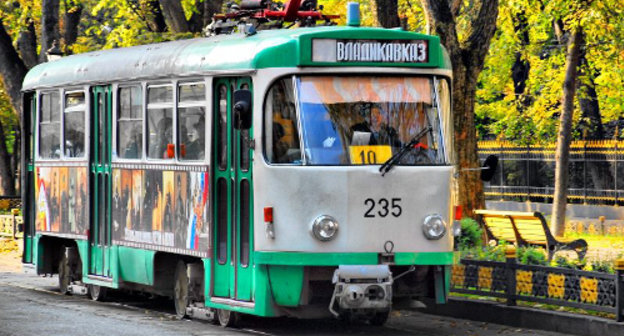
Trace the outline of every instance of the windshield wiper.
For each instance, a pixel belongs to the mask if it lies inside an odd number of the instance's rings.
[[[422,130],[417,134],[396,153],[387,160],[379,169],[382,176],[383,176],[392,169],[408,151],[410,149],[416,144],[417,144],[422,137],[433,129],[429,126]]]

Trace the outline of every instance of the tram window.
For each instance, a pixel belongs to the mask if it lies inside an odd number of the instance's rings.
[[[142,95],[140,86],[121,87],[118,92],[119,102],[117,128],[118,135],[117,142],[118,146],[117,151],[119,157],[127,159],[138,159],[142,157],[142,136],[143,132],[142,127]]]
[[[286,78],[275,83],[269,91],[265,104],[265,145],[266,155],[270,163],[290,163],[301,164],[301,151],[299,141],[295,104],[293,84],[291,78]]]
[[[40,119],[39,152],[40,157],[48,159],[53,159],[60,158],[60,109],[59,92],[50,92],[48,93],[43,93],[40,98]]]
[[[228,91],[227,86],[223,84],[219,86],[219,120],[217,124],[218,130],[218,135],[217,158],[219,170],[225,170],[227,167],[227,115],[228,101],[227,97]]]
[[[205,157],[205,104],[205,85],[202,83],[194,83],[190,84],[182,84],[179,86],[178,121],[178,130],[179,156],[181,160],[203,160]]]
[[[248,139],[249,139],[250,129],[241,129],[240,132],[241,139],[240,140],[241,145],[240,156],[240,169],[245,172],[249,170],[250,164],[250,148]],[[249,86],[246,82],[240,86],[240,89],[249,90]]]
[[[159,159],[169,159],[175,157],[172,152],[173,146],[173,93],[172,86],[168,85],[166,86],[148,87],[147,123],[148,141],[148,158]]]
[[[85,152],[85,112],[86,108],[84,92],[73,92],[65,95],[64,136],[65,141],[64,146],[65,157],[75,158],[83,157]]]

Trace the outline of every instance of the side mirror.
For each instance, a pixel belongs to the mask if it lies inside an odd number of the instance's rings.
[[[252,95],[250,90],[241,89],[234,91],[234,104],[233,108],[234,116],[234,127],[237,129],[242,130],[251,128],[252,122],[252,113],[251,109],[252,103]]]
[[[482,181],[490,181],[493,177],[496,171],[498,163],[498,157],[495,155],[491,155],[486,158],[486,159],[483,165],[483,167],[481,171],[481,175],[480,177]]]

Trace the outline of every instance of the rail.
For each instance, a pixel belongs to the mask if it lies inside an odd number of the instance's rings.
[[[19,215],[19,211],[15,208],[11,215],[0,215],[0,236],[9,237],[14,239],[23,237],[23,217]]]
[[[618,260],[616,266],[616,274],[584,271],[564,268],[517,264],[515,256],[515,248],[509,248],[506,252],[506,262],[500,262],[462,259],[460,264],[453,266],[451,281],[451,292],[477,295],[505,299],[508,306],[515,306],[518,301],[525,301],[613,313],[618,322],[624,321],[624,260]]]
[[[492,181],[485,185],[485,194],[488,199],[510,201],[531,201],[548,203],[552,202],[554,191],[554,180],[556,144],[532,145],[521,145],[506,141],[480,141],[478,145],[480,158],[484,160],[488,155],[494,154],[499,157],[499,168]],[[570,146],[570,153],[568,203],[585,204],[616,205],[624,205],[624,141],[612,140],[600,141],[573,141]]]

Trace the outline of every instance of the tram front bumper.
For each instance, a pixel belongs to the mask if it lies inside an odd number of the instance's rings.
[[[366,315],[372,313],[391,310],[392,301],[392,275],[388,265],[341,265],[334,273],[332,281],[335,285],[329,309],[332,314],[337,317],[346,313],[357,315],[361,314]]]

